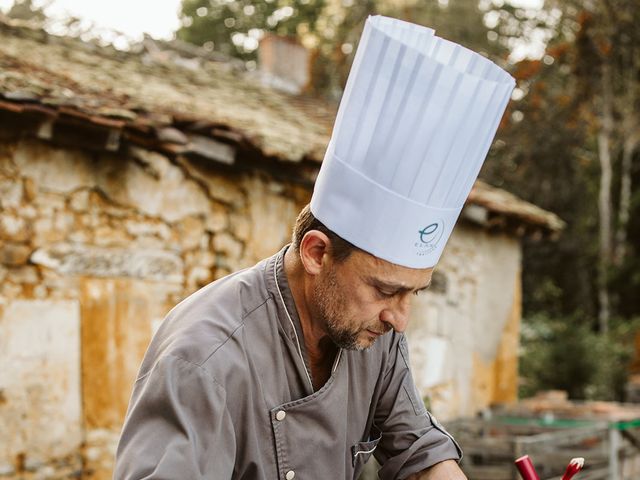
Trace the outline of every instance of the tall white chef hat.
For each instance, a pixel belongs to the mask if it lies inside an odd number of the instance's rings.
[[[318,220],[344,239],[381,259],[412,268],[425,268],[435,266],[453,229],[458,216],[483,163],[515,84],[511,76],[486,58],[454,43],[436,37],[433,30],[406,22],[375,15],[367,20],[340,105],[330,143],[317,180],[311,202],[311,211]]]

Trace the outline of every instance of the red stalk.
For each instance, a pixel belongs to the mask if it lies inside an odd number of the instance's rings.
[[[540,480],[537,474],[529,456],[525,455],[516,460],[515,463],[523,479],[524,480]]]

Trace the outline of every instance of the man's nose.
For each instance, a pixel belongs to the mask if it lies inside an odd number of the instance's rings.
[[[383,310],[380,314],[380,320],[386,325],[387,325],[395,331],[401,333],[405,331],[408,325],[410,309],[410,299],[403,297],[391,306]]]

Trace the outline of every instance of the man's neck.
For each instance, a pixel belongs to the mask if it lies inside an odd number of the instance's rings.
[[[314,387],[318,388],[318,384],[323,385],[330,375],[331,368],[337,349],[335,345],[327,335],[322,325],[315,322],[310,312],[308,299],[311,294],[310,286],[306,277],[306,273],[295,251],[290,248],[285,254],[284,261],[284,270],[297,311],[312,372]]]

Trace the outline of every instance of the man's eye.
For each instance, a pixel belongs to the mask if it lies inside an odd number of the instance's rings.
[[[386,298],[391,297],[396,293],[392,292],[385,291],[383,290],[378,288],[376,289],[379,295],[380,296]]]

